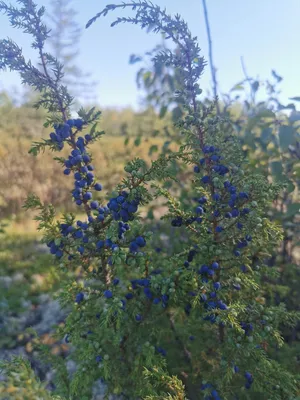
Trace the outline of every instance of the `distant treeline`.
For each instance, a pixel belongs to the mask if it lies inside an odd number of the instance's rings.
[[[100,129],[105,131],[108,136],[147,136],[151,136],[159,134],[164,135],[164,126],[169,125],[170,130],[172,126],[171,117],[167,116],[162,120],[152,106],[143,111],[137,113],[131,108],[120,109],[112,108],[105,108],[95,105],[96,108],[102,111],[102,115],[99,126]],[[16,106],[10,96],[7,92],[0,92],[0,133],[1,137],[5,136],[14,137],[31,138],[45,136],[49,133],[49,129],[42,128],[46,117],[45,111],[41,109],[37,110],[32,108],[33,100],[29,99],[20,106]]]

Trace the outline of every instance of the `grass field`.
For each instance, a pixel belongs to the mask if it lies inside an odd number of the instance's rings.
[[[72,176],[66,177],[63,173],[63,167],[53,160],[54,153],[46,152],[35,157],[27,153],[32,142],[28,139],[19,139],[4,137],[0,146],[0,210],[2,218],[8,216],[20,220],[24,218],[22,207],[27,196],[31,193],[38,195],[43,202],[52,204],[61,209],[74,210],[71,203],[69,194],[73,184]],[[165,139],[161,138],[144,138],[140,145],[136,146],[132,137],[124,147],[124,137],[104,137],[91,146],[96,176],[103,185],[105,193],[110,192],[114,187],[125,176],[124,165],[135,157],[143,158],[150,164],[151,159],[155,160],[157,156],[154,150],[163,146]],[[62,151],[60,156],[67,156],[67,151]],[[152,155],[148,153],[152,148]]]

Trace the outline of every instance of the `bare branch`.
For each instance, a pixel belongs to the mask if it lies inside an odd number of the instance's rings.
[[[218,85],[216,75],[216,68],[214,67],[213,58],[212,43],[210,27],[208,16],[208,13],[206,4],[206,0],[202,0],[203,7],[204,11],[205,22],[208,40],[209,52],[209,62],[211,73],[213,84],[213,91],[216,102],[216,104],[217,114],[220,115],[220,109],[218,101]]]

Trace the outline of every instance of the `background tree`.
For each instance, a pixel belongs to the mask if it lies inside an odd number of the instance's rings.
[[[95,88],[96,82],[91,81],[91,75],[88,73],[84,73],[78,66],[79,46],[80,38],[82,34],[82,29],[76,21],[77,11],[72,7],[73,0],[51,0],[49,11],[46,15],[49,21],[49,26],[51,30],[48,42],[50,46],[51,52],[64,66],[64,75],[63,80],[64,84],[68,86],[70,92],[73,96],[90,103],[95,101],[96,97]]]

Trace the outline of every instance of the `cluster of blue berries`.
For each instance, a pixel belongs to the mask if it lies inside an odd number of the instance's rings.
[[[241,322],[240,325],[241,327],[244,331],[246,336],[250,336],[250,335],[253,330],[253,325],[251,323]]]
[[[140,247],[141,248],[142,248],[146,246],[146,241],[142,236],[138,236],[135,240],[130,243],[130,251],[134,253],[138,251]]]
[[[172,220],[171,225],[174,227],[178,227],[182,226],[183,222],[183,218],[181,217],[176,217],[176,218]]]
[[[50,253],[54,255],[59,259],[63,256],[64,243],[62,242],[57,246],[54,241],[53,239],[52,241],[51,241],[47,243],[47,247],[50,249]]]
[[[83,222],[79,220],[78,220],[76,224],[77,225],[76,229],[73,225],[65,224],[60,224],[60,232],[62,236],[66,237],[70,236],[75,240],[79,239],[85,244],[89,242],[89,238],[85,231],[87,231],[89,226],[88,222]],[[81,245],[77,247],[77,251],[81,254],[83,254],[85,250],[84,246]],[[69,260],[73,259],[73,254],[69,254]],[[64,247],[64,243],[62,243],[61,246]],[[57,253],[56,256],[58,256]]]
[[[76,149],[71,152],[73,159],[78,160],[76,168],[77,171],[74,174],[74,190],[72,191],[72,195],[74,199],[76,204],[79,206],[92,200],[92,192],[87,189],[93,186],[94,190],[98,191],[102,191],[102,185],[99,183],[95,183],[94,180],[95,178],[93,173],[94,167],[90,163],[90,156],[86,155],[81,156],[80,150]],[[98,203],[92,201],[90,205],[92,209],[96,208],[94,203]],[[69,174],[70,169],[68,168],[64,170],[64,174]],[[69,166],[69,159],[65,163]]]
[[[245,388],[249,390],[250,389],[253,382],[254,381],[253,376],[250,372],[246,371],[244,375],[244,376],[246,380],[245,384]],[[236,373],[236,374],[240,372],[240,368],[236,365],[233,366],[234,373]]]
[[[206,162],[217,163],[213,165],[212,166],[212,170],[221,176],[223,176],[230,171],[229,170],[225,165],[224,165],[219,162],[222,160],[222,156],[215,154],[221,151],[213,146],[204,146],[203,149],[203,153],[206,154],[211,154],[209,157],[200,159],[199,162],[200,166],[197,164],[194,168],[194,172],[196,173],[200,173],[201,171],[200,167],[202,164],[203,166]],[[203,176],[201,179],[202,183],[206,184],[210,182],[210,177],[208,176]]]
[[[225,221],[227,220],[245,216],[250,213],[250,209],[244,205],[249,201],[249,194],[244,191],[238,192],[237,187],[228,180],[225,180],[222,191],[214,189],[212,193],[212,215],[216,220],[215,231],[219,233],[223,232],[227,225],[219,224],[222,219],[222,214]],[[222,177],[229,173],[229,168],[221,162],[223,158],[220,154],[220,150],[214,146],[204,146],[202,150],[205,157],[200,159],[198,164],[194,166],[194,174],[200,174],[202,169],[206,171],[202,176],[201,181],[204,185],[209,184],[214,185],[214,173]],[[204,318],[214,323],[216,322],[216,314],[212,310],[227,310],[227,305],[220,299],[218,299],[218,291],[221,287],[220,282],[213,282],[213,291],[209,294],[201,294],[201,300],[204,304],[205,309],[211,312]],[[208,199],[206,196],[194,199],[198,204],[195,210],[195,215],[185,220],[183,216],[177,216],[171,222],[171,226],[178,227],[195,222],[201,223],[208,211],[207,207]],[[211,266],[203,265],[197,271],[201,275],[202,282],[207,283],[210,279],[214,280],[215,272],[219,267],[218,262],[213,262]],[[248,246],[252,239],[251,235],[245,235],[245,237],[238,240],[233,252],[235,256],[240,256],[242,249]],[[184,263],[184,267],[189,268],[192,261],[198,250],[191,250],[188,255],[187,259]],[[191,305],[189,302],[185,307],[186,314],[189,315],[191,310]],[[236,225],[239,230],[243,230],[243,225],[239,220]],[[241,285],[235,284],[234,288],[240,291]],[[190,291],[189,296],[194,296],[197,294]],[[208,228],[207,233],[212,233],[212,229]],[[240,267],[245,273],[247,268]],[[209,219],[211,222],[211,215]]]
[[[249,214],[250,210],[248,207],[242,207],[245,201],[249,199],[248,193],[242,191],[238,193],[236,187],[228,179],[223,184],[226,191],[223,197],[223,203],[225,204],[220,205],[221,198],[221,194],[216,192],[212,194],[213,217],[217,218],[221,217],[221,209],[230,207],[231,210],[225,212],[224,217],[227,219],[235,218]],[[224,176],[229,173],[229,169],[225,165],[221,164],[222,157],[219,153],[221,151],[214,146],[204,146],[202,150],[205,156],[205,157],[199,160],[199,164],[194,167],[194,172],[199,175],[202,166],[207,166],[209,171],[216,173],[220,176]],[[172,227],[181,227],[183,224],[188,225],[195,222],[202,223],[204,214],[207,212],[205,205],[208,200],[206,196],[203,196],[199,199],[195,199],[200,205],[195,208],[195,216],[190,217],[185,220],[182,216],[176,216],[171,222]],[[240,242],[234,252],[237,257],[241,254],[239,249],[246,247],[251,239],[246,238]],[[202,176],[201,181],[204,185],[209,184],[213,184],[211,174]],[[224,232],[224,227],[218,224],[214,230],[218,233]],[[237,222],[237,227],[240,231],[243,227],[242,222]],[[212,233],[211,229],[208,229],[208,233]]]
[[[124,190],[119,196],[110,199],[108,204],[107,206],[111,212],[113,219],[117,221],[122,220],[123,222],[127,222],[133,220],[134,217],[134,213],[136,213],[138,209],[138,207],[140,200],[138,199],[134,199],[130,201],[128,199],[128,193]]]
[[[118,237],[120,240],[124,239],[124,236],[125,232],[129,230],[130,228],[129,224],[125,223],[121,221],[119,221],[118,228]]]
[[[54,126],[55,132],[51,132],[50,135],[50,139],[53,144],[55,144],[58,150],[62,150],[64,146],[64,142],[70,138],[72,134],[71,128],[74,127],[78,129],[79,130],[81,130],[83,126],[83,120],[79,119],[71,119],[73,120],[69,120],[64,124],[55,124]]]
[[[213,387],[210,383],[206,383],[201,386],[201,390],[203,391],[207,389],[211,389],[211,391],[210,395],[205,397],[205,400],[221,400],[221,399],[217,391]]]
[[[96,246],[97,250],[101,251],[102,250],[105,248],[109,248],[113,250],[118,249],[118,245],[113,243],[111,239],[107,238],[109,239],[101,240],[100,240],[96,242]]]
[[[88,212],[88,222],[77,221],[78,229],[67,224],[61,224],[61,234],[65,237],[72,234],[74,239],[81,239],[83,243],[88,243],[89,237],[83,232],[88,229],[89,225],[95,222],[103,222],[108,215],[111,215],[114,220],[119,221],[118,232],[119,239],[124,239],[124,233],[130,229],[127,222],[134,219],[134,215],[137,211],[140,200],[136,198],[132,200],[128,199],[129,194],[124,190],[116,197],[111,198],[106,206],[100,206],[97,200],[92,200],[93,196],[91,189],[98,191],[102,191],[102,185],[95,182],[95,178],[93,172],[94,168],[91,164],[91,160],[86,150],[87,144],[92,140],[92,136],[88,134],[83,138],[81,136],[76,139],[72,129],[82,130],[85,121],[78,119],[70,119],[65,124],[59,125],[54,125],[55,131],[50,134],[50,139],[57,147],[60,151],[64,146],[65,141],[73,148],[69,157],[64,162],[65,166],[64,175],[70,175],[72,171],[74,174],[74,188],[72,192],[72,196],[78,206],[84,204]],[[49,251],[60,259],[63,255],[64,242],[57,246],[53,241],[48,243]],[[140,236],[130,243],[130,252],[136,252],[139,247],[144,247],[146,243],[145,239]],[[96,245],[97,249],[100,250],[105,247],[115,250],[118,246],[109,239],[104,240],[99,240]],[[85,250],[84,246],[80,245],[76,250],[82,255]],[[68,257],[71,259],[72,255]]]
[[[156,352],[160,354],[164,357],[166,357],[167,353],[165,349],[160,346],[156,346],[155,348]]]
[[[152,300],[153,304],[157,304],[161,303],[161,304],[163,308],[167,307],[168,304],[169,296],[165,294],[158,296],[155,295],[151,290],[151,276],[148,277],[150,278],[135,279],[131,280],[132,289],[135,290],[142,288],[145,296],[148,300]]]
[[[151,274],[149,278],[133,279],[130,281],[131,287],[134,291],[143,289],[143,293],[147,299],[152,301],[154,305],[161,304],[162,308],[166,308],[169,300],[169,296],[165,294],[157,296],[150,290],[151,284]],[[134,293],[129,292],[125,295],[125,299],[120,300],[122,304],[121,309],[125,310],[126,304],[126,300],[130,300],[134,297]],[[80,292],[75,296],[75,303],[80,304],[84,299],[84,293]],[[110,299],[114,296],[112,290],[106,289],[103,294],[106,299]],[[138,314],[135,317],[136,321],[139,322],[143,319],[142,315]],[[117,277],[112,282],[114,286],[118,285],[120,281]],[[154,270],[152,275],[157,274]]]
[[[201,302],[204,303],[204,308],[209,311],[217,309],[223,310],[227,310],[227,305],[221,300],[217,298],[217,294],[221,287],[221,283],[216,281],[213,284],[213,291],[209,295],[202,293],[200,297]],[[210,266],[206,265],[202,265],[198,270],[198,274],[201,275],[201,279],[203,283],[209,282],[209,279],[213,279],[216,269],[217,271],[220,267],[218,262],[214,261]],[[189,268],[190,264],[193,260],[194,256],[197,254],[197,250],[190,250],[188,254],[187,261],[184,262],[184,267]],[[213,324],[216,320],[216,314],[212,313],[204,317],[205,320],[210,320]],[[190,312],[192,307],[189,302],[184,308],[186,315],[190,315]],[[197,293],[193,292],[189,292],[188,295],[191,296],[196,296]]]
[[[244,376],[245,376],[246,381],[245,383],[245,387],[246,389],[250,389],[253,382],[253,377],[251,373],[249,372],[245,372]]]
[[[72,128],[74,127],[81,131],[84,124],[84,121],[80,119],[70,119],[64,125],[55,125],[55,132],[50,133],[50,138],[53,143],[57,145],[58,149],[61,150],[64,146],[65,141],[74,148],[72,149],[71,154],[65,162],[65,167],[64,174],[69,176],[73,170],[74,174],[74,190],[72,191],[72,195],[77,205],[79,205],[86,203],[92,199],[92,193],[87,189],[92,186],[97,191],[102,191],[102,184],[93,182],[95,178],[92,172],[95,168],[90,164],[91,160],[85,148],[92,139],[92,135],[86,134],[84,138],[80,136],[76,141],[75,136],[72,132]]]

